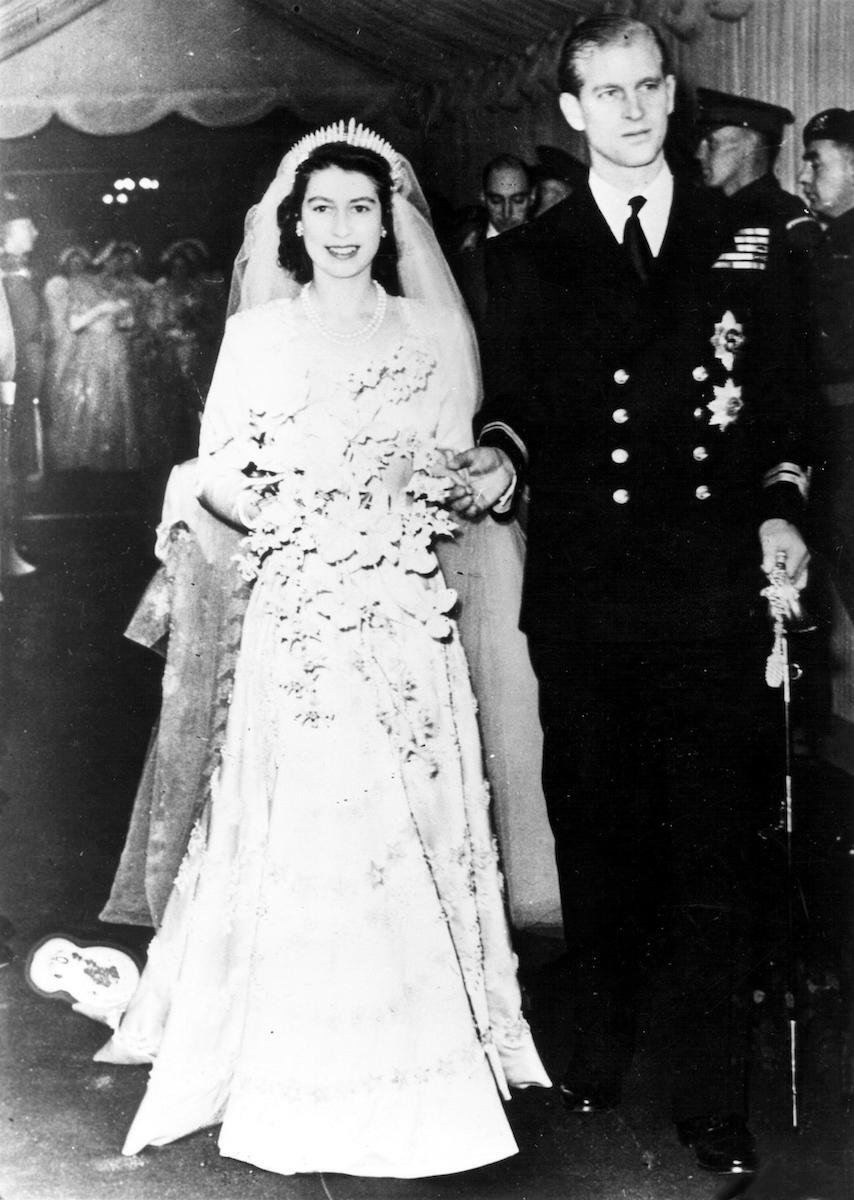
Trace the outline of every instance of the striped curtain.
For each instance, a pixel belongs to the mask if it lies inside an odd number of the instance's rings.
[[[785,106],[795,114],[795,122],[782,149],[777,171],[784,188],[797,192],[796,182],[802,147],[801,132],[805,123],[817,112],[830,107],[854,108],[854,4],[849,0],[755,0],[748,14],[738,22],[706,20],[693,40],[685,41],[663,30],[673,54],[678,76],[690,87],[699,85],[742,94]]]

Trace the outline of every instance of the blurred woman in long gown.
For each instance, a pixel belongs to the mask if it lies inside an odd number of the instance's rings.
[[[47,313],[47,345],[45,378],[43,385],[45,414],[48,420],[59,381],[71,354],[75,338],[69,327],[68,321],[69,301],[72,290],[72,281],[92,272],[92,252],[83,244],[71,244],[63,249],[57,258],[57,271],[47,279],[43,289],[43,296]]]
[[[86,271],[69,276],[62,306],[70,345],[61,351],[62,362],[55,376],[51,393],[49,442],[52,466],[59,471],[129,472],[141,468],[140,438],[133,398],[133,377],[128,331],[134,312],[129,299],[115,294],[101,274]]]
[[[447,452],[469,444],[478,388],[475,342],[431,229],[409,198],[417,184],[390,146],[352,123],[305,138],[290,152],[249,226],[243,282],[251,294],[253,274],[274,280],[280,298],[236,314],[228,324],[203,421],[199,470],[202,501],[220,517],[247,530],[242,567],[253,585],[244,622],[222,755],[204,818],[194,832],[137,992],[99,1062],[154,1062],[148,1088],[124,1146],[127,1154],[220,1122],[220,1151],[281,1173],[325,1170],[363,1175],[423,1176],[463,1170],[503,1158],[517,1149],[501,1105],[509,1086],[549,1085],[524,1020],[509,938],[468,670],[431,544],[453,528],[441,505]]]
[[[126,307],[117,325],[127,340],[130,396],[139,442],[141,469],[155,475],[165,473],[175,460],[172,447],[173,401],[157,385],[158,359],[157,339],[148,319],[154,284],[142,274],[142,251],[135,243],[125,240],[116,240],[108,243],[95,258],[95,264],[100,267],[103,285],[111,299],[124,302]]]
[[[147,320],[154,336],[157,360],[155,370],[162,408],[172,414],[172,462],[179,462],[194,456],[198,449],[199,422],[209,386],[225,316],[225,291],[221,274],[209,270],[209,255],[205,244],[194,238],[182,238],[168,246],[159,257],[165,273],[154,282],[147,310]]]

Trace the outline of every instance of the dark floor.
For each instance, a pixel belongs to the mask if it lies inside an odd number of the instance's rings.
[[[668,1030],[650,1027],[637,1056],[620,1112],[584,1119],[565,1112],[556,1093],[537,1090],[516,1095],[507,1110],[521,1149],[515,1159],[465,1175],[416,1181],[370,1180],[339,1176],[279,1177],[218,1156],[214,1131],[203,1131],[168,1147],[123,1159],[119,1147],[145,1083],[145,1069],[109,1067],[90,1060],[106,1033],[102,1027],[30,992],[22,977],[27,948],[39,935],[54,929],[119,939],[142,950],[145,931],[98,925],[97,917],[114,871],[158,698],[159,660],[121,636],[150,571],[158,486],[110,478],[52,485],[31,497],[18,544],[40,568],[34,576],[5,582],[0,647],[1,754],[0,773],[0,910],[15,924],[14,961],[0,972],[2,1095],[0,1099],[0,1197],[4,1200],[322,1200],[706,1200],[735,1195],[733,1184],[704,1175],[672,1135],[664,1092]],[[854,1117],[840,1100],[839,917],[850,874],[852,776],[815,755],[796,759],[797,995],[801,1132],[791,1132],[783,947],[771,947],[761,975],[766,997],[757,1003],[752,1123],[762,1155],[763,1169],[737,1193],[752,1200],[854,1200]],[[544,962],[560,948],[554,936],[528,932],[518,943],[523,970]],[[562,1065],[557,1033],[537,1009],[529,1014],[548,1067],[558,1076]],[[768,855],[780,854],[772,833]]]

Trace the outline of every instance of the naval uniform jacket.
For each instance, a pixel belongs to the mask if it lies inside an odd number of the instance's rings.
[[[725,205],[731,227],[744,236],[744,244],[738,248],[743,255],[753,249],[760,258],[767,255],[767,244],[776,240],[793,257],[808,256],[816,247],[821,237],[821,227],[800,199],[784,190],[771,172],[756,179],[727,198]],[[752,241],[747,239],[750,233],[756,234]]]
[[[769,173],[753,181],[724,200],[723,205],[735,246],[717,259],[716,269],[729,271],[731,279],[754,291],[752,303],[760,304],[761,319],[774,320],[777,345],[783,350],[789,345],[790,366],[795,370],[808,368],[809,290],[812,258],[822,239],[821,227],[798,198],[782,189],[775,176]]]
[[[816,545],[825,552],[835,570],[836,584],[849,610],[854,611],[854,210],[850,210],[830,223],[813,257],[813,275],[811,288],[813,348],[821,394],[811,426],[814,468],[813,489],[813,513]]]
[[[759,321],[765,337],[765,350],[786,362],[789,389],[801,392],[808,409],[815,407],[817,387],[810,343],[810,306],[809,301],[812,258],[822,238],[821,227],[797,197],[783,190],[775,176],[768,172],[723,200],[724,210],[733,239],[733,248],[718,257],[715,269],[729,272],[728,287],[733,291],[742,290],[755,319]]]
[[[757,528],[770,515],[797,521],[801,511],[803,478],[796,449],[801,432],[800,400],[788,391],[785,367],[767,349],[740,291],[728,288],[730,272],[713,269],[718,257],[732,245],[718,200],[677,179],[667,230],[651,281],[642,284],[585,185],[541,217],[502,239],[501,351],[484,364],[487,400],[480,421],[480,442],[504,448],[530,492],[527,558],[520,625],[532,639],[619,642],[737,638],[766,615]]]
[[[815,355],[828,404],[839,406],[854,401],[854,208],[830,223],[815,254],[812,299],[814,317]]]

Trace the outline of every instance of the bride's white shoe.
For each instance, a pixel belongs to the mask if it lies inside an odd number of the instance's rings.
[[[74,1010],[115,1029],[137,986],[140,976],[139,966],[131,954],[114,945],[81,941],[66,935],[48,935],[30,948],[25,969],[26,982],[42,997],[70,1002]]]

